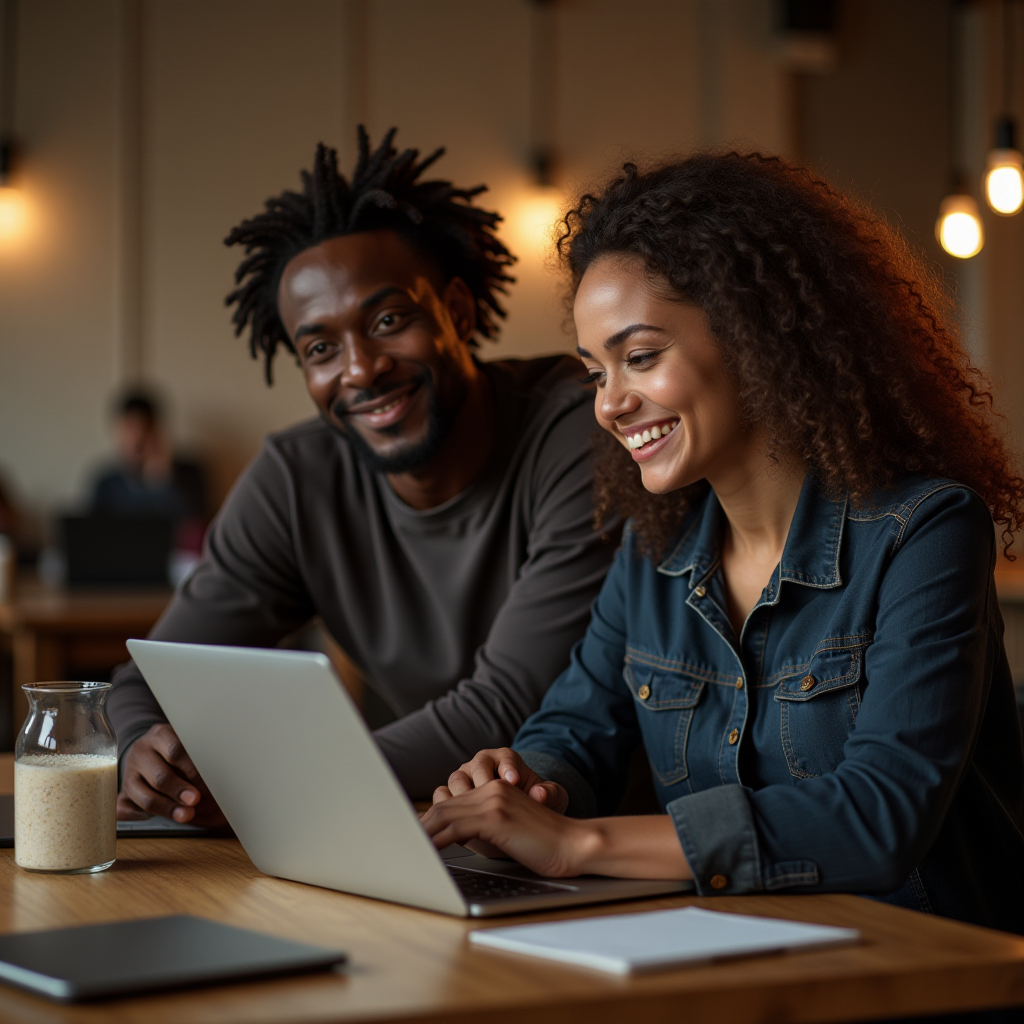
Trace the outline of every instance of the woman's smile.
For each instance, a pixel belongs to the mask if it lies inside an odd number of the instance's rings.
[[[640,462],[648,460],[663,450],[667,445],[669,436],[678,424],[678,420],[668,420],[649,426],[630,427],[625,428],[620,424],[618,429],[624,433],[626,444],[633,454],[634,461]]]

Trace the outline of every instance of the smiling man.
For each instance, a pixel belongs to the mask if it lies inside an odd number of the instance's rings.
[[[294,354],[320,416],[272,437],[238,482],[211,529],[202,560],[150,636],[160,640],[270,647],[317,614],[396,718],[375,732],[379,745],[411,797],[425,797],[477,749],[507,744],[567,662],[611,559],[614,543],[593,530],[588,446],[594,427],[591,392],[579,385],[579,362],[565,357],[482,363],[472,354],[479,338],[494,338],[512,257],[493,232],[499,217],[472,204],[481,189],[463,189],[421,176],[441,151],[420,162],[416,150],[395,151],[391,132],[374,153],[361,130],[359,161],[350,182],[338,175],[335,153],[320,146],[301,193],[285,192],[231,232],[226,243],[246,247],[230,301],[238,333],[249,328],[252,355],[263,357],[269,383],[273,358],[281,345]],[[136,667],[130,662],[118,671],[109,705],[123,759],[119,817],[159,814],[214,825],[221,815]]]

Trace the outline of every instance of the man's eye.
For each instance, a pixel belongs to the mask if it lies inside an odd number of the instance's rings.
[[[322,340],[311,344],[305,349],[306,359],[315,359],[323,356],[328,352],[329,348],[328,344]]]
[[[388,330],[397,327],[402,321],[402,317],[400,313],[396,312],[390,312],[382,315],[377,322],[377,329]]]

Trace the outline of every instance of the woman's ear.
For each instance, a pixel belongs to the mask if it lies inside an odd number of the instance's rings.
[[[443,297],[444,305],[460,340],[466,343],[470,341],[476,329],[476,303],[470,289],[460,277],[453,277],[446,286]]]

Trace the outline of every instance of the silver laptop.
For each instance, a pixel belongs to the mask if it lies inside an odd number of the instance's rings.
[[[420,825],[416,812],[381,753],[328,660],[323,654],[128,640],[129,650],[255,867],[274,876],[460,916],[483,917],[539,909],[692,891],[692,883],[595,878],[545,880],[512,861],[488,859],[458,846],[439,853]]]

